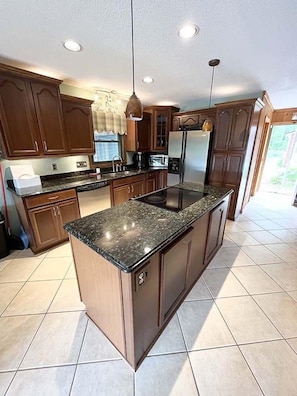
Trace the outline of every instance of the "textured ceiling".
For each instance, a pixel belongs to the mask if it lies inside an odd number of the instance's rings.
[[[144,104],[177,104],[183,109],[207,107],[209,95],[212,69],[207,65],[211,58],[221,58],[221,63],[215,70],[212,104],[233,99],[258,96],[265,89],[268,93],[274,108],[297,107],[297,62],[296,49],[297,27],[296,20],[297,0],[224,0],[186,0],[134,0],[136,92]],[[131,39],[130,0],[0,0],[0,59],[3,63],[16,64],[33,71],[62,79],[65,83],[91,90],[97,87],[118,91],[129,96],[132,90],[131,65]],[[194,38],[184,42],[177,35],[177,31],[186,21],[199,25],[200,33]],[[70,38],[78,41],[83,47],[83,51],[74,54],[62,48],[62,41]],[[142,83],[141,78],[150,74],[156,81],[150,85]]]

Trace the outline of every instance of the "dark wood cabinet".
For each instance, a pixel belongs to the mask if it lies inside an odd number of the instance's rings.
[[[146,190],[146,179],[144,174],[140,175],[132,176],[119,179],[112,181],[110,185],[111,197],[111,204],[114,206],[126,202],[131,198],[145,194]]]
[[[245,106],[235,106],[234,108],[220,109],[218,111],[216,132],[214,142],[214,150],[229,150],[244,151],[246,147],[247,142],[249,135],[249,128],[251,119],[251,115],[253,110],[253,103]]]
[[[75,189],[70,189],[57,192],[37,195],[29,197],[21,197],[14,195],[15,203],[23,226],[29,238],[31,250],[36,253],[44,250],[50,247],[60,244],[68,239],[68,235],[63,227],[65,223],[81,218]]]
[[[172,130],[180,130],[184,128],[195,129],[195,127],[200,128],[206,119],[210,119],[215,127],[216,121],[216,108],[210,108],[208,109],[194,110],[186,112],[173,113],[172,122]]]
[[[92,117],[92,111],[91,106],[93,102],[89,100],[74,97],[66,95],[61,95],[64,122],[67,144],[67,149],[70,154],[94,154],[94,133]]]
[[[181,237],[176,240],[161,252],[161,298],[160,321],[160,325],[165,321],[181,300],[186,290],[187,284],[187,276],[188,266],[190,259],[192,236],[193,227],[190,227]]]
[[[144,111],[151,115],[151,140],[150,151],[156,151],[167,152],[168,146],[168,136],[172,126],[172,113],[178,110],[177,108],[170,106],[151,106],[149,107],[145,107]]]
[[[146,189],[146,193],[149,193],[154,191],[158,189],[158,171],[154,171],[156,172],[150,172],[147,174]]]
[[[190,288],[197,280],[206,267],[205,256],[205,251],[207,238],[207,234],[209,223],[209,213],[207,213],[195,222],[193,226],[192,237],[191,250],[191,254],[188,267],[187,282],[187,288]]]
[[[62,155],[67,152],[62,115],[62,111],[59,88],[61,81],[36,74],[5,65],[0,64],[0,103],[1,139],[5,157],[12,158],[46,155]]]
[[[157,189],[167,188],[168,171],[166,170],[159,170],[159,175]]]
[[[141,152],[150,151],[151,147],[151,114],[144,112],[143,115],[143,119],[140,121],[135,121],[127,120],[127,136],[125,136],[125,147],[126,151],[139,151]]]
[[[62,113],[62,109],[59,88],[58,86],[33,81],[30,82],[32,91],[39,130],[44,154],[57,155],[65,154],[67,152]]]
[[[229,198],[227,198],[223,201],[215,208],[210,212],[206,246],[205,255],[205,264],[207,265],[215,255],[222,244],[225,226],[228,210]]]
[[[216,125],[214,133],[214,140],[210,164],[209,183],[216,186],[223,186],[231,188],[234,190],[229,208],[228,218],[234,220],[242,210],[244,193],[247,183],[248,175],[260,112],[263,106],[263,102],[258,99],[251,99],[251,100],[232,102],[217,105],[217,110]]]

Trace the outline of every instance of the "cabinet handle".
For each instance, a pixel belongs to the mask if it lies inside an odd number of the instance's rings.
[[[48,200],[55,200],[59,198],[59,196],[55,196],[51,197],[48,197]]]
[[[44,146],[44,150],[47,151],[48,151],[48,150],[47,146],[46,141],[43,141]]]
[[[137,140],[137,150],[139,147],[139,142]]]
[[[56,209],[57,208],[53,207],[54,216],[56,216]]]
[[[58,205],[56,208],[57,210],[58,216],[62,217],[61,216],[60,209]]]
[[[37,141],[33,142],[35,143],[35,148],[37,152],[39,152],[39,148],[38,143]]]
[[[134,192],[134,188],[132,184],[131,189],[132,187],[132,192]]]
[[[128,192],[130,195],[130,186],[128,186]]]

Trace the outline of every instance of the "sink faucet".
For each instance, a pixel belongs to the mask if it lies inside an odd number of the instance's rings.
[[[112,159],[112,172],[115,173],[116,171],[114,161],[117,157],[120,161],[121,161],[121,163],[120,168],[123,163],[122,157],[119,155],[115,155]]]

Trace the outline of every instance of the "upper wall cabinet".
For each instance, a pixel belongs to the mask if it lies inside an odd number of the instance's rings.
[[[71,154],[94,154],[94,135],[91,105],[93,102],[89,100],[73,97],[65,95],[61,95],[63,114],[68,152]]]
[[[168,136],[171,129],[172,123],[172,113],[179,110],[177,108],[170,106],[151,106],[149,107],[145,107],[145,111],[151,113],[151,151],[159,151],[166,152],[168,148]]]
[[[51,155],[60,155],[66,153],[67,151],[63,125],[62,110],[59,89],[61,81],[0,64],[0,128],[2,144],[4,155],[8,158],[14,158],[30,156]]]
[[[174,113],[172,120],[172,130],[180,130],[184,128],[188,128],[193,129],[197,126],[201,126],[206,119],[210,119],[215,126],[216,118],[216,108],[211,108],[209,109],[195,110],[187,112]]]
[[[143,112],[143,118],[141,121],[137,121],[127,120],[127,135],[125,138],[125,147],[126,151],[150,151],[151,145],[151,116],[149,113]]]

